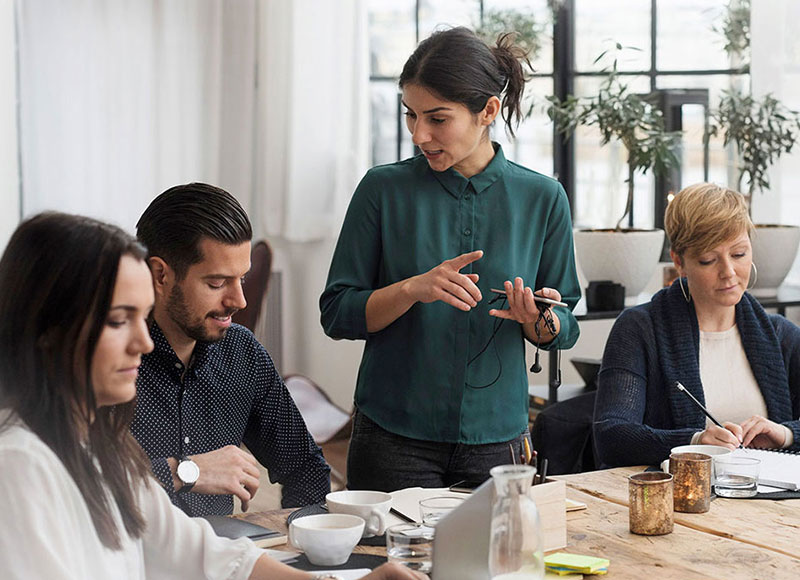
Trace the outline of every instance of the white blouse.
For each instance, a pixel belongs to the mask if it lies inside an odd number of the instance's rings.
[[[762,394],[751,368],[744,349],[738,327],[734,324],[729,330],[717,332],[700,331],[699,360],[700,373],[706,402],[706,409],[721,422],[729,421],[735,423],[739,423],[754,415],[767,416],[767,408]],[[707,419],[706,428],[714,423]]]
[[[127,536],[119,513],[114,503],[114,516],[123,537],[121,550],[115,551],[105,548],[97,534],[87,506],[76,484],[56,455],[18,418],[0,430],[0,575],[4,580],[55,579],[87,580],[92,579],[196,579],[201,578],[238,580],[248,578],[262,551],[247,539],[230,540],[216,536],[207,522],[189,517],[171,503],[161,486],[153,479],[139,490],[139,502],[148,525],[141,538],[133,539]],[[7,418],[7,412],[0,411],[0,425]]]

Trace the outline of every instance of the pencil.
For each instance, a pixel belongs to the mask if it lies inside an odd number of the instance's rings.
[[[530,445],[526,436],[525,438],[524,436],[523,441],[525,457],[525,461],[526,465],[531,463],[532,455]]]
[[[679,381],[675,381],[676,388],[688,396],[701,411],[717,426],[724,429],[724,426],[714,417],[710,413]],[[745,448],[740,441],[739,448]]]

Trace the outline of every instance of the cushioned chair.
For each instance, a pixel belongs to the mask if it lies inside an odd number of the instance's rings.
[[[268,291],[273,255],[272,249],[265,240],[259,240],[253,246],[251,252],[251,269],[244,281],[243,286],[244,295],[248,306],[234,314],[232,318],[233,321],[246,327],[255,333],[262,311],[265,297]]]
[[[548,474],[557,475],[596,470],[592,430],[593,413],[596,392],[589,392],[547,407],[536,416],[531,433],[533,445],[537,452],[537,458],[540,467],[544,458],[548,459]]]
[[[287,375],[284,381],[314,440],[322,448],[324,456],[331,467],[331,473],[332,481],[342,487],[346,485],[346,458],[349,439],[352,428],[352,414],[335,404],[321,388],[309,378],[301,375]]]

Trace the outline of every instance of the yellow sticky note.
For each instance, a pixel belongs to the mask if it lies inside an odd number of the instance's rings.
[[[587,573],[595,572],[608,567],[610,563],[608,559],[561,552],[545,556],[545,565],[549,567],[566,568],[576,572]]]
[[[569,572],[571,573],[560,574],[547,570],[545,574],[545,580],[583,580],[584,577],[583,574]]]

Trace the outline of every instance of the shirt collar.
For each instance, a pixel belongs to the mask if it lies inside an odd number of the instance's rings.
[[[500,144],[492,142],[495,151],[495,155],[484,170],[468,179],[452,168],[446,170],[441,172],[431,171],[443,187],[454,197],[459,198],[471,183],[476,194],[480,193],[485,190],[498,180],[505,170],[507,162]]]
[[[165,336],[159,325],[153,320],[150,328],[150,332],[154,345],[154,349],[152,354],[172,364],[181,362],[179,358]],[[190,360],[190,367],[195,368],[200,368],[205,365],[209,358],[218,346],[218,342],[211,342],[197,341]]]

